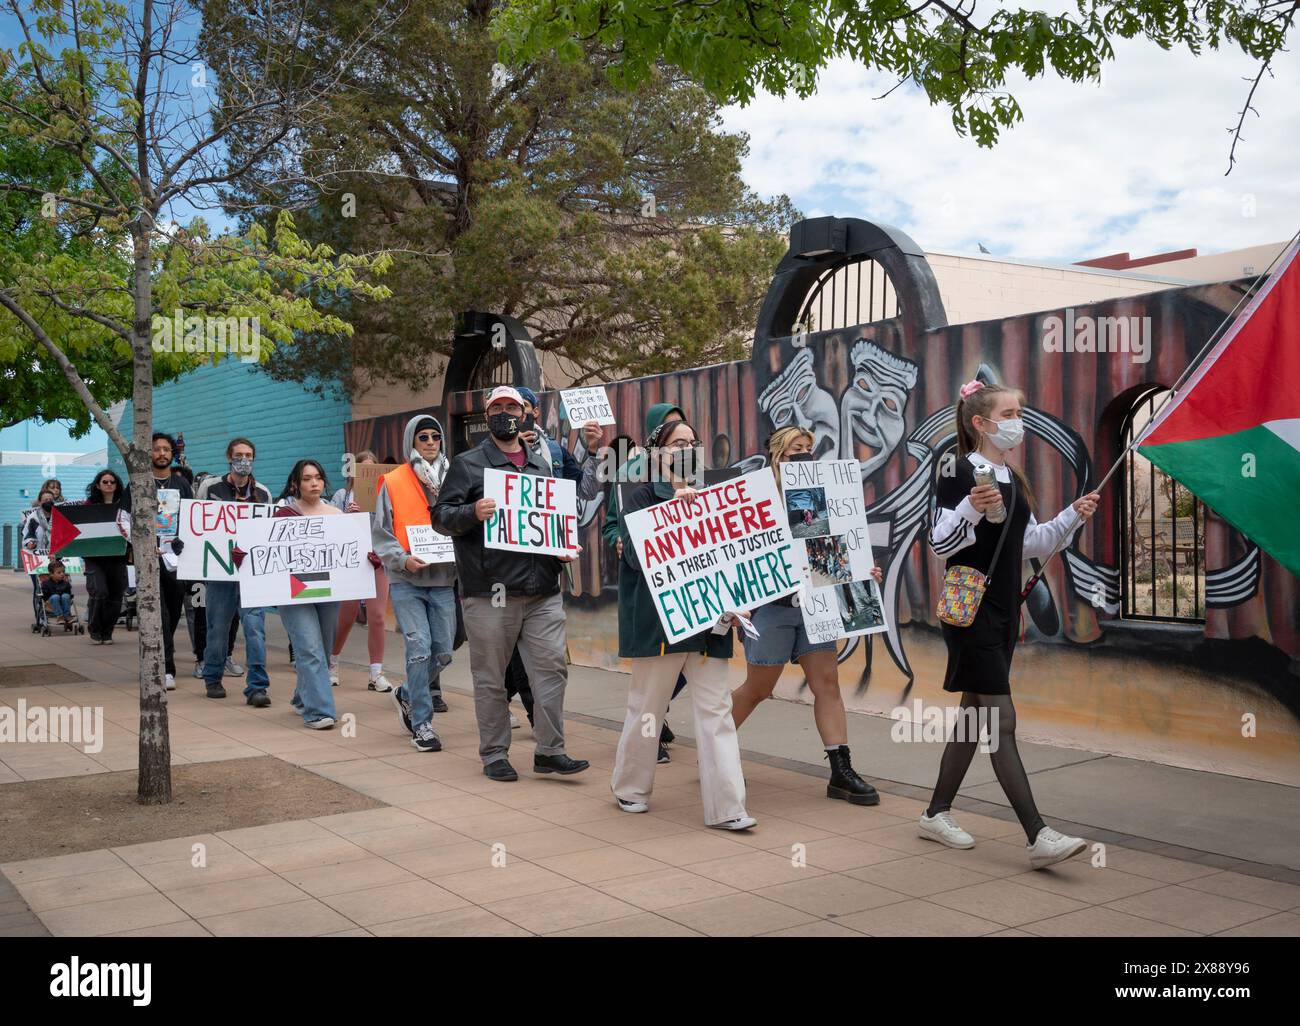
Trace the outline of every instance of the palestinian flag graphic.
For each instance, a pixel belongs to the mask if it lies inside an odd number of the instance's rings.
[[[311,573],[293,573],[289,574],[290,588],[290,598],[295,599],[314,599],[327,598],[331,595],[330,576],[329,572],[313,572]]]
[[[125,554],[127,542],[117,523],[120,506],[101,503],[57,504],[51,513],[51,555],[86,557],[116,556]]]
[[[1213,510],[1295,574],[1300,575],[1300,532],[1295,515],[1300,506],[1300,258],[1300,243],[1293,243],[1272,275],[1189,378],[1180,397],[1172,401],[1152,423],[1137,449],[1151,462],[1191,490]]]

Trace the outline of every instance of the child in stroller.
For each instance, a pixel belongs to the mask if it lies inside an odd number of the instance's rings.
[[[74,595],[63,562],[57,559],[51,559],[48,564],[48,573],[39,575],[40,599],[36,602],[37,623],[32,628],[46,638],[52,634],[51,622],[62,624],[65,633],[83,634],[85,629],[77,613]]]

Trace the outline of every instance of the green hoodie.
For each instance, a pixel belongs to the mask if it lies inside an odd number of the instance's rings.
[[[611,489],[607,504],[607,512],[602,528],[602,539],[610,546],[616,545],[622,530],[622,519],[619,508],[617,482],[636,480],[643,475],[646,455],[642,452],[633,456],[616,470],[615,477],[616,486]],[[684,411],[679,407],[670,403],[657,403],[648,408],[645,418],[645,437],[647,438],[671,413],[676,412],[680,419],[686,420]]]

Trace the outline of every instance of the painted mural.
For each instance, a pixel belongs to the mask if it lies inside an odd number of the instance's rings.
[[[1027,439],[1021,458],[1043,520],[1092,487],[1121,451],[1124,425],[1138,397],[1171,384],[1242,296],[1243,282],[1197,286],[1075,307],[1070,317],[1130,318],[1150,334],[1147,360],[1126,352],[1053,352],[1042,341],[1061,309],[966,325],[947,325],[933,280],[919,248],[901,233],[864,222],[817,218],[846,226],[838,251],[802,257],[798,225],[763,309],[751,360],[618,382],[606,386],[619,422],[616,432],[644,442],[644,411],[655,402],[681,405],[701,436],[710,467],[761,467],[761,443],[774,428],[797,423],[815,431],[820,459],[858,459],[890,628],[884,635],[847,639],[840,653],[846,705],[865,711],[886,712],[903,696],[938,696],[943,662],[933,604],[944,568],[923,543],[939,467],[955,446],[954,403],[959,384],[972,378],[1018,385],[1025,393]],[[1204,625],[1167,629],[1124,621],[1120,614],[1121,488],[1113,480],[1095,517],[1045,572],[1023,606],[1024,639],[1013,675],[1026,726],[1059,743],[1126,753],[1126,731],[1141,755],[1160,738],[1162,759],[1281,780],[1300,763],[1300,581],[1208,510],[1204,519]],[[600,538],[605,496],[582,507],[584,557],[569,580],[570,650],[575,663],[617,667],[614,554]],[[867,257],[883,264],[898,292],[900,315],[887,320],[810,334],[793,330],[805,296],[833,268]],[[1187,722],[1179,703],[1223,704],[1233,709],[1268,709],[1276,732],[1249,750],[1210,722]],[[409,411],[346,426],[348,449],[393,453]],[[456,390],[452,380],[439,412],[453,426],[481,415],[482,391]],[[576,445],[576,428],[561,421],[558,393],[542,391],[543,421],[551,437]],[[802,675],[793,667],[777,694],[803,699]]]

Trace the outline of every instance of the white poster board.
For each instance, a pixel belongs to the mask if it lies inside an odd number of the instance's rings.
[[[48,553],[38,553],[23,548],[21,555],[23,570],[29,574],[47,574],[49,562],[51,558]],[[56,557],[56,561],[62,562],[66,575],[84,575],[84,565],[82,557]]]
[[[614,414],[604,386],[591,386],[560,390],[566,417],[571,427],[579,427],[589,421],[594,421],[601,426],[617,424],[617,420]]]
[[[857,460],[825,460],[780,463],[785,515],[793,536],[804,546],[810,580],[798,600],[809,641],[818,643],[887,630],[883,602],[871,572],[874,562],[866,518],[860,466]]]
[[[496,501],[496,510],[484,523],[484,547],[537,555],[576,555],[579,549],[576,483],[565,479],[485,467],[484,474],[484,497]]]
[[[237,546],[245,552],[238,574],[243,609],[375,598],[374,572],[368,556],[371,550],[370,517],[364,513],[314,516],[286,516],[240,520],[237,530]]]
[[[625,523],[668,641],[674,643],[712,627],[724,612],[749,611],[798,590],[807,578],[802,545],[793,541],[772,471],[765,468],[698,491],[697,501],[671,500],[625,514]]]
[[[408,525],[406,529],[411,554],[429,564],[454,562],[454,552],[452,539],[448,536],[439,533],[430,525]]]
[[[199,581],[236,581],[238,577],[233,556],[238,523],[248,520],[272,517],[275,507],[271,505],[210,500],[195,500],[181,499],[177,537],[183,544],[178,559],[177,577],[182,580]]]

